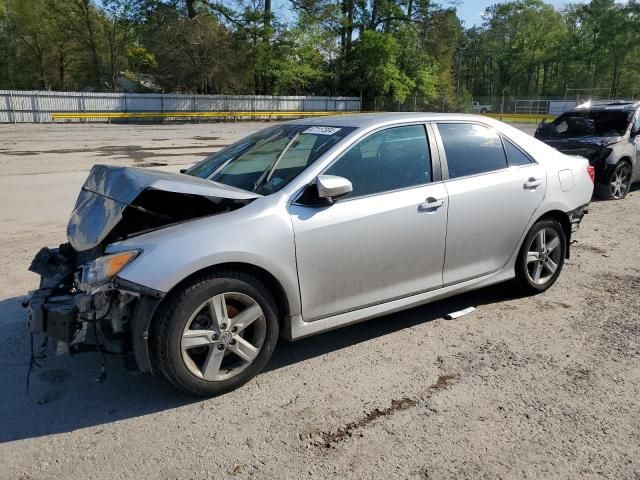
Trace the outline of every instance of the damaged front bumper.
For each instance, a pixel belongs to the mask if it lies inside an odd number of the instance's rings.
[[[149,326],[155,309],[164,297],[164,293],[117,277],[89,292],[78,289],[78,269],[73,260],[72,249],[65,245],[57,249],[42,249],[34,259],[29,269],[41,275],[40,288],[34,292],[25,303],[28,313],[28,326],[30,331],[67,344],[71,353],[96,350],[125,356],[132,355],[139,371],[151,371],[147,342]]]

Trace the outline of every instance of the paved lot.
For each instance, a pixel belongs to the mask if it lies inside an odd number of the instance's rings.
[[[0,478],[312,478],[640,478],[640,198],[636,190],[623,202],[593,202],[559,282],[547,293],[531,298],[517,298],[508,286],[501,285],[293,343],[281,342],[267,371],[239,390],[215,399],[194,401],[167,390],[155,378],[127,374],[116,359],[108,358],[106,383],[96,383],[100,362],[96,355],[50,358],[33,374],[30,394],[24,393],[29,348],[20,301],[38,280],[25,269],[39,247],[63,242],[66,220],[88,168],[95,162],[122,164],[167,164],[164,168],[176,170],[261,126],[255,123],[156,126],[62,125],[0,125],[0,321]],[[453,321],[442,320],[445,313],[473,305],[477,311]]]

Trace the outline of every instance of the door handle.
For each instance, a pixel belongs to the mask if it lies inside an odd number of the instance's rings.
[[[535,189],[542,184],[542,182],[539,178],[531,177],[524,183],[523,187],[526,189]]]
[[[445,202],[443,199],[437,199],[433,197],[429,197],[422,203],[418,205],[418,211],[434,211],[439,208],[443,206]]]

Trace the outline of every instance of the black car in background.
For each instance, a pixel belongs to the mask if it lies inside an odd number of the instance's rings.
[[[536,138],[566,154],[583,156],[595,167],[596,177],[595,195],[603,199],[623,199],[629,191],[632,183],[640,179],[640,101],[594,101],[588,102],[562,114],[550,123],[542,122],[534,133]]]

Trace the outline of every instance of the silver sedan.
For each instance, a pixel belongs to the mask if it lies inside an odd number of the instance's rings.
[[[42,248],[30,268],[42,276],[41,288],[29,300],[30,330],[67,343],[72,350],[93,344],[95,348],[130,355],[140,370],[161,374],[175,386],[191,394],[216,395],[239,387],[261,371],[270,359],[279,336],[294,340],[496,283],[512,280],[527,295],[544,291],[556,281],[569,254],[570,237],[586,211],[593,191],[593,170],[584,158],[567,156],[505,124],[484,117],[453,114],[359,114],[300,120],[272,126],[245,138],[179,174],[132,168],[95,166],[80,193],[68,227],[68,243],[54,249]]]

